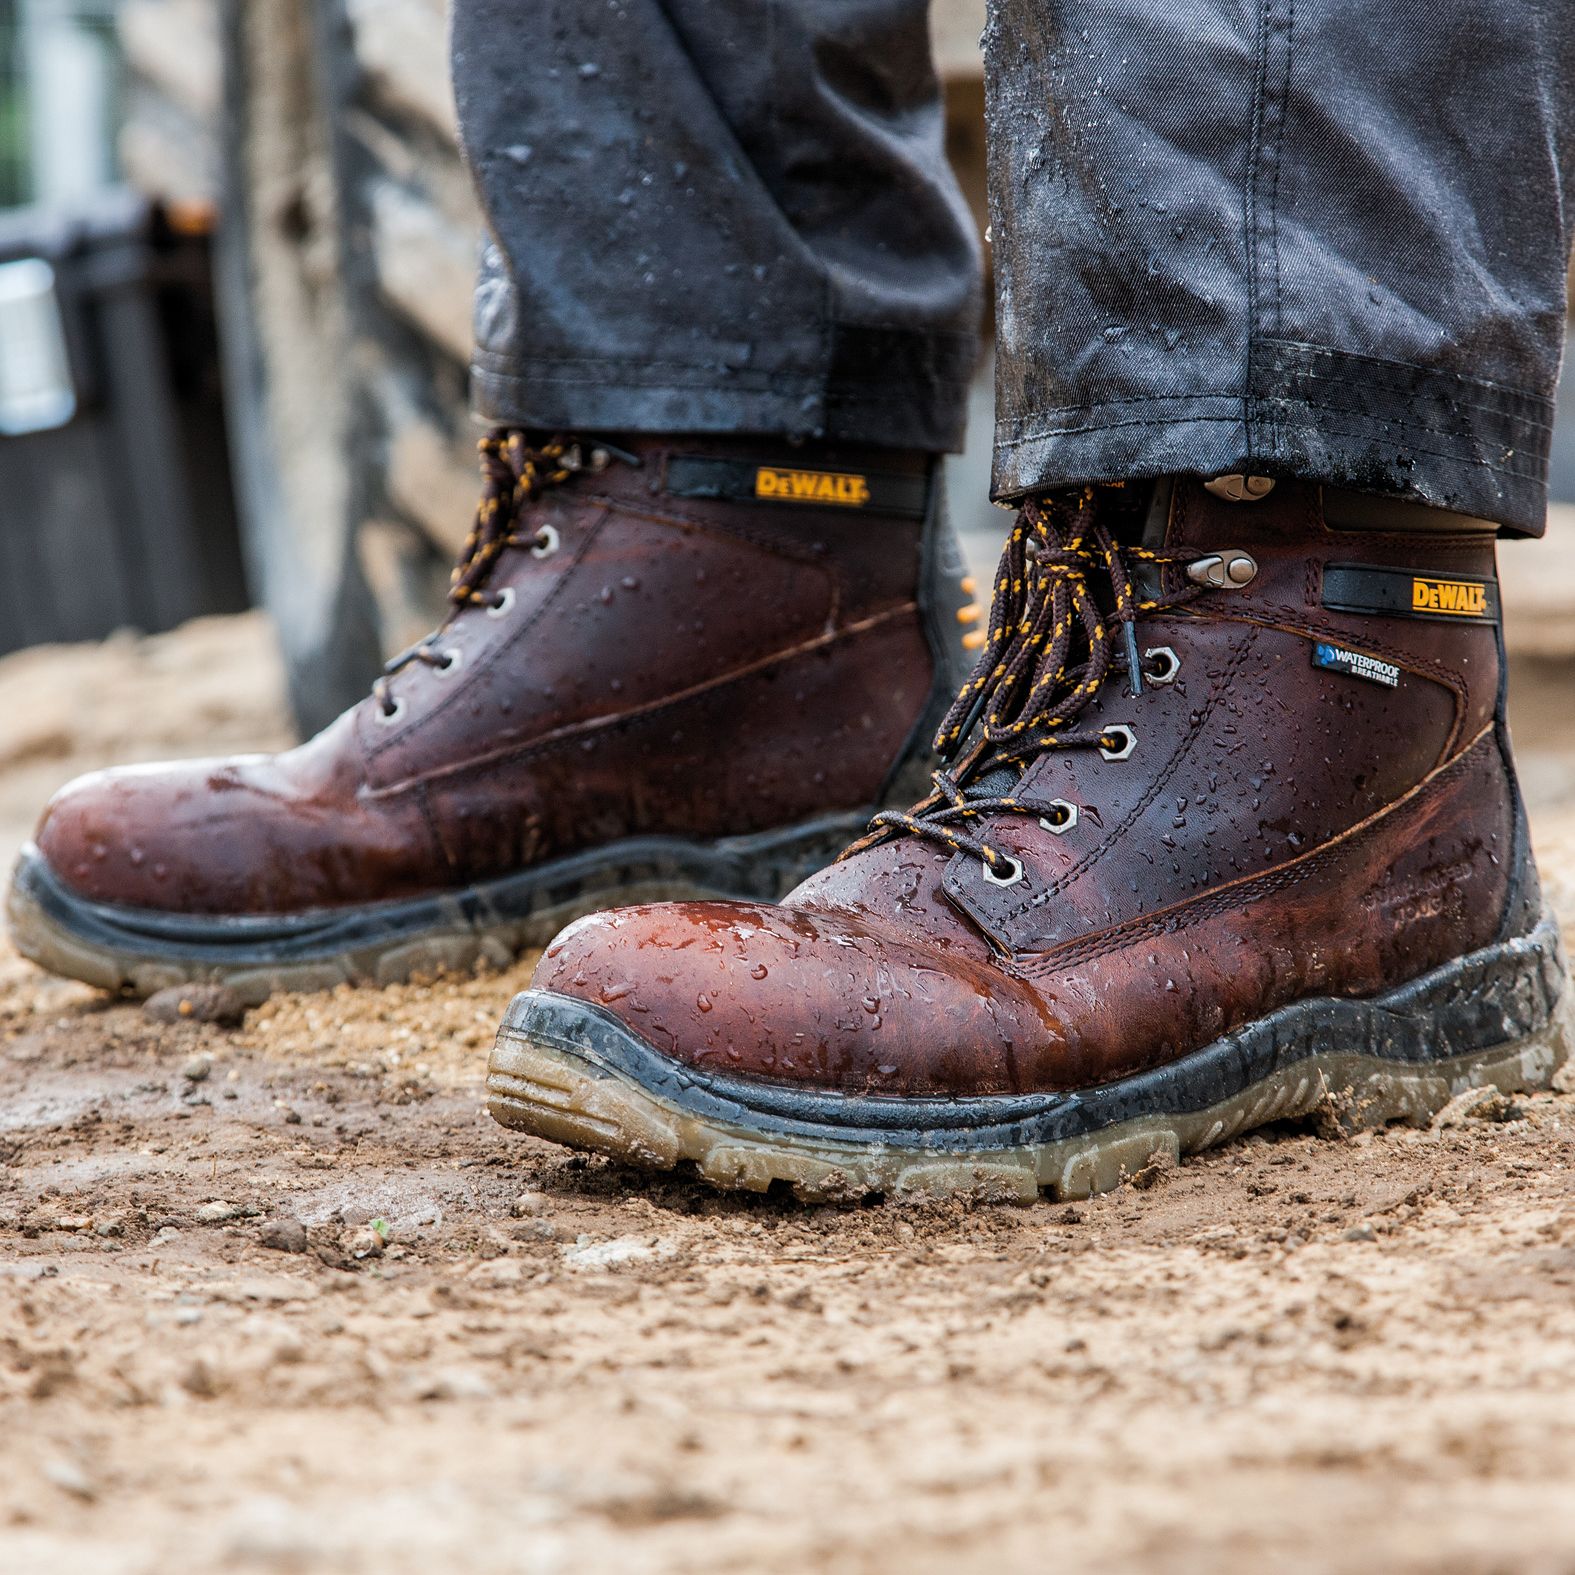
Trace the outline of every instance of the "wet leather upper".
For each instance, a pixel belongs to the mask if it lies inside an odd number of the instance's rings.
[[[1138,741],[1129,759],[1110,762],[1093,748],[1048,751],[1033,762],[1013,793],[1022,800],[1076,804],[1078,824],[1059,836],[1032,815],[998,815],[987,824],[990,844],[1022,862],[1020,882],[992,884],[980,859],[904,835],[867,848],[806,881],[777,909],[726,910],[667,903],[582,922],[548,949],[535,984],[604,1004],[661,1051],[689,1065],[836,1090],[934,1096],[1072,1090],[1159,1065],[1308,994],[1373,995],[1495,938],[1521,861],[1504,741],[1494,720],[1500,668],[1492,625],[1330,612],[1322,603],[1324,567],[1341,561],[1491,577],[1494,547],[1486,536],[1330,532],[1318,514],[1316,489],[1283,484],[1265,503],[1232,505],[1183,483],[1170,516],[1167,547],[1250,550],[1260,570],[1247,588],[1213,592],[1140,624],[1143,647],[1170,646],[1181,663],[1175,681],[1133,697],[1115,677],[1078,722],[1130,725]],[[1313,665],[1320,640],[1355,649],[1400,667],[1394,688]]]
[[[97,772],[66,787],[47,809],[35,839],[52,872],[79,896],[106,903],[198,913],[279,913],[390,900],[459,888],[606,842],[646,833],[717,838],[873,806],[929,698],[935,667],[919,606],[921,530],[913,520],[860,511],[669,496],[662,483],[672,453],[759,453],[746,442],[645,440],[639,468],[617,464],[539,499],[522,530],[551,526],[559,545],[546,557],[519,548],[503,554],[486,588],[511,604],[461,611],[436,639],[447,669],[411,663],[390,680],[395,719],[371,697],[310,742],[279,756]],[[925,457],[853,451],[814,455],[817,463],[928,471]]]

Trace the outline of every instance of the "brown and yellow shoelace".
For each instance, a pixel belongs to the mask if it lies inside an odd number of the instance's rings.
[[[968,786],[1000,768],[1020,768],[1045,750],[1092,746],[1115,752],[1123,741],[1101,728],[1074,725],[1116,666],[1115,649],[1119,644],[1134,693],[1144,684],[1135,626],[1139,616],[1182,604],[1202,593],[1198,586],[1143,599],[1132,584],[1135,566],[1182,563],[1183,557],[1117,541],[1100,516],[1110,488],[1088,487],[1027,501],[1018,514],[996,576],[987,635],[978,663],[942,723],[934,744],[944,764],[932,774],[935,791],[908,812],[886,811],[872,819],[869,835],[852,846],[845,857],[895,832],[926,838],[978,857],[998,880],[1020,871],[1015,861],[965,826],[1000,813],[1042,816],[1046,809],[1008,793],[968,792]],[[1103,610],[1093,590],[1096,579],[1109,583],[1111,609]]]
[[[499,558],[510,548],[541,548],[542,533],[521,534],[518,528],[530,503],[549,489],[567,482],[582,469],[579,443],[561,434],[535,448],[521,430],[499,430],[482,439],[478,445],[483,477],[483,489],[474,524],[452,574],[449,600],[458,607],[494,604],[495,599],[485,594],[485,586]]]
[[[565,484],[584,467],[578,441],[560,434],[537,446],[531,444],[523,430],[498,429],[478,442],[484,484],[474,523],[451,576],[449,600],[456,610],[477,607],[496,609],[503,605],[502,597],[487,592],[487,584],[500,558],[508,549],[525,548],[543,555],[556,538],[546,526],[531,533],[520,529],[530,504],[551,488]],[[372,688],[384,718],[394,717],[399,709],[390,692],[390,680],[413,662],[446,671],[454,657],[438,646],[441,628],[390,660]]]

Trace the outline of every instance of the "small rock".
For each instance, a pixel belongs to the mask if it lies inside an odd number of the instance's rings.
[[[1364,1223],[1351,1227],[1342,1233],[1342,1240],[1350,1242],[1371,1242],[1376,1240],[1376,1233],[1372,1225]]]
[[[536,1216],[543,1214],[549,1206],[546,1196],[538,1191],[526,1191],[519,1196],[511,1206],[511,1214],[517,1218]]]
[[[305,1361],[308,1353],[306,1344],[293,1332],[289,1332],[276,1339],[267,1354],[267,1360],[270,1365],[297,1365]]]
[[[563,1261],[567,1266],[577,1269],[612,1269],[652,1259],[656,1254],[650,1245],[636,1237],[622,1237],[601,1241],[592,1241],[582,1238],[575,1246],[563,1248]]]
[[[1435,1129],[1459,1127],[1469,1122],[1484,1122],[1501,1123],[1520,1119],[1524,1113],[1511,1097],[1495,1087],[1490,1085],[1465,1090],[1453,1098],[1438,1112],[1432,1123]]]
[[[56,1218],[53,1222],[53,1228],[61,1231],[80,1232],[90,1230],[93,1226],[93,1221],[90,1216],[82,1215],[64,1215]]]
[[[1575,1058],[1570,1058],[1555,1073],[1551,1082],[1551,1087],[1555,1092],[1565,1094],[1575,1094]]]
[[[244,1020],[246,1008],[241,996],[229,986],[209,984],[176,986],[158,992],[145,1001],[144,1012],[156,1021],[167,1023],[193,1022],[214,1024],[223,1027],[236,1027]]]
[[[492,1398],[493,1387],[481,1374],[470,1368],[456,1366],[441,1369],[416,1377],[411,1384],[412,1398],[425,1401],[482,1400]]]
[[[220,1384],[217,1375],[205,1360],[198,1358],[190,1364],[180,1376],[179,1381],[181,1387],[196,1398],[211,1399],[219,1394]]]
[[[206,1081],[212,1072],[213,1059],[211,1055],[202,1054],[189,1059],[182,1068],[182,1075],[186,1081],[194,1084]]]
[[[179,1240],[181,1236],[180,1229],[172,1225],[165,1225],[158,1228],[153,1240],[157,1244],[169,1244]]]
[[[97,1490],[82,1468],[74,1462],[58,1457],[45,1460],[42,1467],[43,1474],[50,1483],[70,1495],[84,1502],[92,1502],[97,1496]]]
[[[1167,1148],[1160,1147],[1151,1153],[1144,1165],[1131,1176],[1131,1185],[1138,1190],[1149,1190],[1161,1185],[1176,1168],[1176,1160]]]
[[[350,1256],[358,1260],[382,1256],[386,1244],[385,1237],[370,1225],[346,1234],[342,1241],[342,1248]]]
[[[103,1238],[111,1238],[123,1236],[124,1230],[124,1221],[119,1217],[108,1217],[101,1220],[95,1225],[94,1230],[96,1235]]]
[[[72,1360],[68,1355],[61,1353],[43,1362],[34,1372],[27,1389],[28,1396],[34,1400],[46,1400],[67,1389],[75,1380],[76,1374]]]
[[[301,1253],[307,1251],[308,1239],[305,1226],[297,1219],[290,1217],[276,1217],[265,1222],[259,1234],[260,1243],[264,1247],[287,1253]]]
[[[243,1210],[226,1200],[213,1200],[196,1209],[195,1217],[199,1223],[212,1224],[227,1222],[240,1216]]]

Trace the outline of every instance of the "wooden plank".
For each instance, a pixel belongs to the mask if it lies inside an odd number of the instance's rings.
[[[444,0],[346,0],[346,10],[354,29],[356,55],[376,91],[394,108],[423,120],[448,138],[457,139],[457,124],[449,73]]]

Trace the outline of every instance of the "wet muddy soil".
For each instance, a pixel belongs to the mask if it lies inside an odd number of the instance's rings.
[[[1425,1132],[1393,1128],[1345,1140],[1279,1127],[1087,1203],[1028,1207],[800,1207],[783,1198],[723,1198],[684,1178],[655,1181],[503,1132],[483,1114],[479,1079],[496,1018],[530,971],[271,1002],[231,1029],[175,1022],[52,980],[0,951],[0,1572],[769,1570],[1133,1569],[1165,1571],[1575,1571],[1575,1092],[1550,1092]],[[199,631],[202,697],[194,702],[179,644],[128,643],[109,667],[76,652],[63,691],[104,685],[99,720],[0,744],[0,813],[33,785],[104,758],[269,740],[283,732],[264,631],[244,622]],[[1549,800],[1537,828],[1554,898],[1575,915],[1575,815]],[[0,662],[0,706],[15,699],[15,670]],[[52,681],[37,655],[27,692]],[[14,847],[26,824],[0,819]]]

